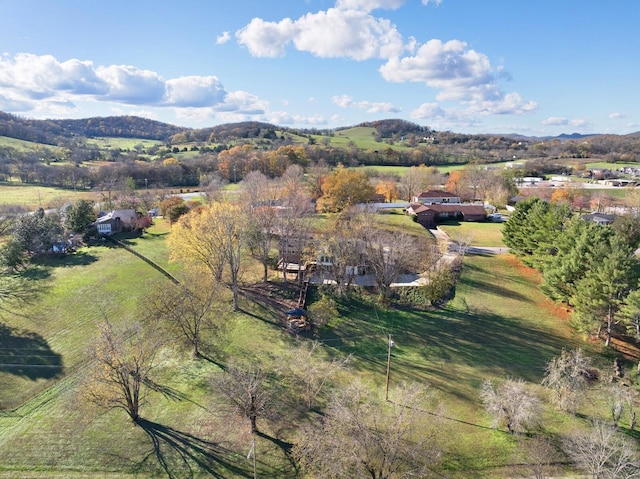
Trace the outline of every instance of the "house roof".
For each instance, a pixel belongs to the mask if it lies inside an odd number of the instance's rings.
[[[113,210],[106,213],[98,217],[95,223],[101,223],[109,221],[116,218],[124,218],[128,220],[135,217],[136,213],[134,209],[122,209],[120,210]]]
[[[616,214],[594,213],[590,214],[581,215],[584,220],[597,222],[602,223],[613,223],[616,218]]]
[[[439,213],[450,212],[460,212],[466,215],[486,215],[486,211],[482,205],[475,205],[453,204],[433,204],[429,205],[425,205],[421,208],[416,209],[420,211],[413,210],[417,214],[424,211],[429,210],[435,211]]]
[[[418,195],[418,198],[457,198],[460,197],[449,192],[440,190],[429,190],[424,192],[423,192]]]

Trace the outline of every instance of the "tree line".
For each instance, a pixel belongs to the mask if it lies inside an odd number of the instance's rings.
[[[640,243],[640,228],[633,212],[617,218],[611,226],[598,224],[584,219],[565,202],[551,203],[536,197],[532,197],[518,203],[503,231],[505,244],[527,265],[536,269],[542,273],[541,290],[549,297],[564,304],[573,311],[573,324],[582,332],[600,334],[604,331],[605,343],[609,347],[616,326],[625,335],[628,331],[640,341],[640,295],[638,291],[640,274],[640,263],[635,251]]]

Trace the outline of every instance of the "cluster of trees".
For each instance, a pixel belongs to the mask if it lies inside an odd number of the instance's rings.
[[[576,415],[578,407],[585,401],[587,388],[599,379],[605,379],[610,384],[603,388],[600,397],[602,403],[606,404],[608,411],[604,414],[594,416],[586,426],[562,435],[558,444],[553,445],[549,439],[540,434],[542,430],[543,404],[539,396],[520,379],[507,379],[497,384],[486,380],[481,387],[480,398],[495,427],[505,426],[509,433],[522,435],[537,432],[534,440],[523,440],[525,455],[534,477],[542,479],[551,475],[550,466],[564,455],[578,468],[596,478],[631,478],[640,476],[640,456],[635,442],[620,431],[617,426],[624,414],[628,415],[631,432],[635,430],[636,414],[634,406],[639,396],[634,389],[607,378],[600,378],[600,372],[593,366],[592,360],[580,349],[562,351],[561,355],[553,358],[548,362],[542,384],[549,389],[551,402],[561,411]]]
[[[640,341],[638,322],[640,312],[637,308],[638,282],[640,275],[640,263],[634,252],[638,245],[638,222],[632,217],[620,217],[611,227],[583,220],[566,203],[550,203],[535,196],[519,203],[503,230],[505,244],[528,265],[540,270],[543,276],[541,290],[550,297],[573,308],[574,323],[583,331],[588,332],[605,329],[606,345],[610,344],[614,326],[619,323],[624,324],[634,332]]]
[[[74,249],[85,239],[87,235],[92,233],[91,226],[96,220],[98,215],[96,204],[93,200],[80,199],[75,202],[67,203],[56,209],[45,210],[41,207],[32,212],[12,209],[8,205],[0,210],[0,268],[15,272],[28,265],[34,258],[54,253],[65,253]],[[151,219],[145,214],[141,214],[132,226],[133,229],[142,231],[151,225]],[[121,204],[126,208],[134,208],[140,205],[136,201]]]
[[[52,120],[33,120],[6,113],[0,111],[0,135],[43,144],[56,145],[67,138],[76,137],[96,137],[94,136],[135,138],[161,140],[165,141],[172,135],[178,133],[182,128],[153,120],[132,116],[100,117],[74,120],[70,119]]]

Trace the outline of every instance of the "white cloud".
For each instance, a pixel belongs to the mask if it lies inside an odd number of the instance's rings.
[[[62,62],[49,55],[40,56],[22,53],[14,56],[3,55],[0,59],[0,110],[16,112],[37,112],[51,111],[51,116],[76,109],[76,103],[89,100],[136,106],[148,106],[188,108],[198,108],[215,107],[221,110],[264,112],[264,103],[242,92],[228,93],[216,76],[188,76],[165,80],[157,72],[141,69],[128,65],[111,65],[94,67],[93,62],[74,59]]]
[[[376,18],[362,10],[331,8],[325,11],[307,14],[294,21],[288,18],[284,19],[279,22],[267,22],[256,17],[235,35],[239,43],[246,46],[252,55],[260,57],[275,57],[284,55],[287,44],[292,43],[297,50],[310,53],[318,57],[327,58],[347,57],[358,61],[374,58],[389,58],[401,54],[405,49],[401,35],[389,20]]]
[[[353,9],[368,12],[378,9],[397,9],[405,3],[405,0],[336,0],[336,8],[343,9]]]
[[[258,57],[276,57],[284,55],[286,45],[291,41],[293,34],[293,24],[291,20],[287,18],[278,22],[267,22],[259,18],[254,18],[248,25],[237,31],[235,35],[239,43],[246,46],[252,55]]]
[[[563,125],[568,125],[570,121],[566,118],[562,117],[550,117],[542,121],[543,126],[544,125],[552,125],[556,126]]]
[[[614,113],[610,113],[608,116],[609,119],[621,119],[626,118],[626,115],[622,113],[618,112],[612,112]]]
[[[233,92],[229,92],[226,96],[224,101],[213,108],[217,112],[233,112],[244,115],[255,115],[264,114],[267,110],[269,105],[268,102],[261,100],[255,95],[242,91],[237,91]]]
[[[171,105],[189,107],[206,107],[223,102],[227,94],[219,80],[213,76],[188,76],[166,81],[166,96],[165,103]]]
[[[39,56],[25,53],[21,53],[13,57],[3,56],[0,60],[0,89],[13,89],[20,92],[26,98],[40,99],[52,96],[59,91],[66,91],[78,94],[99,94],[107,91],[107,85],[96,74],[92,62],[73,59],[65,62],[59,62],[51,55]]]
[[[537,110],[538,106],[536,102],[523,100],[518,93],[509,93],[496,100],[488,101],[469,102],[468,112],[475,112],[487,115],[498,115],[513,114],[520,115],[532,112]]]
[[[444,43],[436,38],[420,46],[415,55],[402,58],[393,58],[380,68],[380,72],[385,80],[392,82],[424,82],[427,86],[440,90],[438,100],[468,100],[479,95],[484,98],[495,94],[495,79],[491,65],[487,56],[467,48],[467,43],[457,40],[452,40]]]
[[[423,119],[445,118],[447,115],[445,110],[440,107],[438,103],[424,103],[410,113],[410,117],[414,119],[418,119],[425,120]]]
[[[426,6],[427,5],[432,4],[436,6],[439,6],[442,2],[442,0],[421,0],[422,4]]]
[[[542,125],[553,126],[570,126],[578,128],[586,128],[591,125],[590,121],[586,119],[575,119],[571,120],[567,118],[563,117],[550,117],[542,121]]]
[[[270,123],[281,125],[290,125],[294,124],[299,125],[306,125],[315,126],[326,125],[327,123],[326,119],[320,115],[307,116],[293,115],[286,112],[272,112],[267,115],[266,120]]]
[[[142,70],[133,66],[121,65],[112,65],[104,67],[97,67],[96,74],[108,87],[108,92],[103,96],[104,100],[120,102],[132,104],[155,104],[162,103],[165,93],[165,82],[157,73],[149,70]]]
[[[230,32],[226,31],[216,37],[216,44],[218,45],[223,44],[228,42],[231,38]]]
[[[341,95],[339,96],[334,96],[331,100],[334,104],[343,108],[356,108],[365,110],[368,113],[396,113],[402,111],[389,102],[377,102],[363,101],[357,102],[347,95]]]

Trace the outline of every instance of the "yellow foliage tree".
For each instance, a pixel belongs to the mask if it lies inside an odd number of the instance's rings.
[[[319,198],[317,204],[320,212],[338,212],[356,204],[370,201],[375,193],[375,189],[371,184],[365,173],[355,170],[342,168],[338,168],[324,179],[322,186],[322,191],[323,195]]]
[[[168,240],[171,261],[180,261],[192,267],[207,270],[216,281],[223,282],[233,291],[233,309],[238,310],[238,283],[241,265],[241,253],[246,240],[247,226],[246,216],[241,206],[235,203],[223,202],[214,202],[208,205],[200,207],[181,217],[173,228]]]

